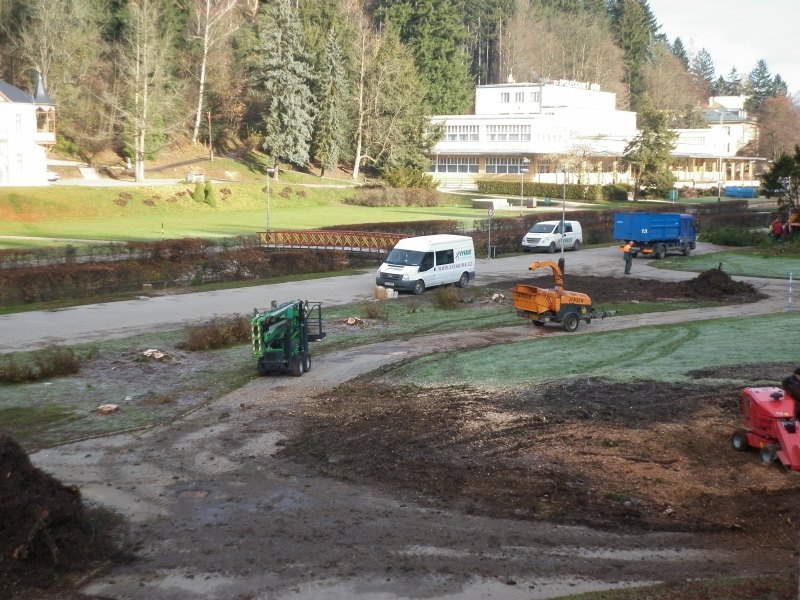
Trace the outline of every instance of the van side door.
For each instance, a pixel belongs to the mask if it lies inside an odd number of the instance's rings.
[[[455,269],[454,250],[452,248],[448,249],[440,250],[435,253],[436,257],[436,279],[436,285],[439,285],[451,282],[457,280],[455,273]]]

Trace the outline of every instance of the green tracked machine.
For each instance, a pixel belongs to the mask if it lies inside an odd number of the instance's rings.
[[[294,376],[300,376],[311,369],[311,359],[309,351],[309,342],[324,339],[326,335],[322,329],[321,302],[313,302],[294,300],[277,306],[274,302],[270,310],[261,312],[256,308],[251,322],[252,332],[253,355],[257,358],[257,370],[260,375],[289,372]]]

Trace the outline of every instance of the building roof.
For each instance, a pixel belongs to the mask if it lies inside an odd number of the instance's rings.
[[[44,82],[44,78],[41,73],[37,73],[38,77],[36,91],[34,95],[34,99],[35,103],[40,104],[45,104],[52,105],[53,103],[52,99],[50,98],[45,86]]]
[[[18,103],[35,103],[34,97],[29,94],[2,80],[0,80],[0,95],[8,101]]]

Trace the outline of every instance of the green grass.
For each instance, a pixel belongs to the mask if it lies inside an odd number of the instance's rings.
[[[781,279],[788,279],[791,272],[794,279],[800,278],[800,256],[794,255],[776,255],[772,249],[763,249],[749,248],[684,257],[669,257],[660,261],[654,261],[650,264],[659,268],[674,270],[700,272],[718,267],[721,263],[724,271],[730,275],[772,278]]]
[[[493,387],[528,385],[537,381],[579,376],[598,376],[624,381],[645,378],[666,383],[688,380],[686,373],[694,369],[739,364],[792,361],[798,358],[793,344],[775,344],[775,339],[783,339],[788,331],[800,330],[800,311],[756,317],[718,319],[672,325],[655,326],[575,336],[565,335],[547,337],[476,350],[429,356],[413,360],[392,370],[391,378],[398,383],[409,382],[427,386],[437,386],[461,383]],[[741,382],[751,385],[755,382]]]

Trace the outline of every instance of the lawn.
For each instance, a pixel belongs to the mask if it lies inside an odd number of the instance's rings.
[[[781,279],[789,279],[790,273],[794,279],[800,278],[800,258],[797,254],[789,255],[775,254],[774,249],[768,248],[744,248],[735,250],[683,257],[669,257],[660,261],[652,261],[653,266],[672,270],[700,272],[721,266],[724,271],[733,276],[745,276]]]

